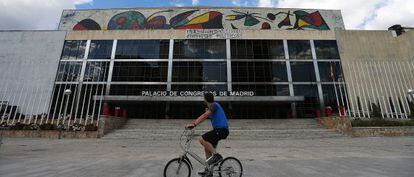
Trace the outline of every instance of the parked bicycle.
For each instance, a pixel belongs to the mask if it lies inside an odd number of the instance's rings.
[[[193,128],[192,130],[186,129],[180,137],[180,146],[183,151],[182,155],[169,161],[166,165],[164,169],[164,177],[190,177],[192,173],[193,167],[191,162],[188,156],[193,158],[207,169],[207,173],[206,173],[205,177],[209,176],[232,177],[242,177],[243,172],[243,168],[241,162],[237,158],[233,157],[229,157],[225,158],[220,162],[216,165],[211,166],[207,164],[205,160],[194,152],[190,151],[192,141],[195,137]]]

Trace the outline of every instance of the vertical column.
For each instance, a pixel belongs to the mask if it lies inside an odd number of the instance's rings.
[[[107,80],[106,85],[106,90],[105,95],[109,95],[110,93],[110,89],[112,78],[114,63],[116,53],[117,43],[118,40],[115,39],[113,42],[111,54],[111,57],[109,67]]]
[[[320,106],[321,115],[324,116],[325,116],[324,106],[325,108],[324,101],[322,87],[320,79],[319,70],[316,53],[314,42],[314,40],[310,40],[311,49],[313,61],[315,74],[316,78],[317,85],[319,98]]]
[[[283,40],[284,48],[285,58],[286,60],[287,74],[289,86],[289,90],[290,96],[294,96],[293,82],[292,79],[291,68],[289,58],[290,58],[289,55],[288,44],[286,39]],[[296,104],[297,103],[291,103],[292,117],[295,118],[297,117]]]
[[[226,57],[227,61],[226,59],[227,65],[227,81],[228,91],[232,91],[232,75],[231,58],[231,46],[230,39],[226,39]]]
[[[168,64],[167,81],[167,91],[171,91],[172,74],[173,64],[174,45],[174,39],[170,39],[169,46],[169,51]]]
[[[174,39],[170,39],[169,44],[169,48],[168,63],[167,80],[167,91],[171,91],[172,83],[172,75],[173,65],[174,47]],[[169,114],[170,112],[170,102],[167,102],[166,104],[165,111],[166,113],[165,118],[167,119],[169,118],[171,114]]]
[[[86,65],[89,53],[91,42],[91,40],[87,40],[87,43],[83,60],[81,71],[79,79],[78,92],[77,90],[76,101],[76,107],[74,115],[75,115],[75,119],[74,121],[75,123],[77,118],[79,107],[79,103],[81,95],[82,87],[82,85],[86,68]],[[81,118],[80,116],[80,120],[81,122]]]

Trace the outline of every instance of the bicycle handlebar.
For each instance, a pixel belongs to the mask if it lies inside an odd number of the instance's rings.
[[[183,131],[182,135],[181,135],[179,140],[181,149],[186,150],[186,149],[190,147],[189,146],[194,135],[195,130],[193,129],[187,129],[187,128]],[[183,138],[185,137],[184,144],[183,142]]]

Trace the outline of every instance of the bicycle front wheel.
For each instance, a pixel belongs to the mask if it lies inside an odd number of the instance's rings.
[[[243,168],[241,162],[237,159],[234,157],[227,157],[220,163],[219,170],[219,176],[222,177],[242,177],[243,172]]]
[[[191,169],[189,164],[187,161],[183,160],[180,158],[177,158],[170,160],[166,165],[164,169],[164,177],[190,177],[191,175]]]

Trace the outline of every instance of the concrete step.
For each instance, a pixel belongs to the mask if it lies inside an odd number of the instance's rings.
[[[341,134],[324,128],[314,119],[278,119],[274,120],[264,119],[251,119],[249,120],[230,120],[230,135],[228,139],[242,140],[257,139],[306,139],[331,138],[344,137]],[[125,139],[146,140],[178,140],[183,131],[183,126],[192,120],[174,120],[136,119],[130,119],[125,126],[121,129],[116,130],[104,136],[105,139]],[[211,123],[207,122],[197,127],[196,134],[200,135],[211,129]]]

